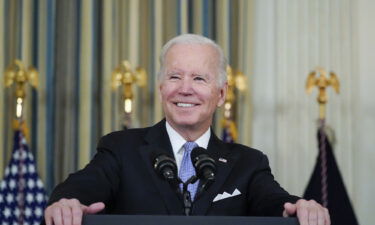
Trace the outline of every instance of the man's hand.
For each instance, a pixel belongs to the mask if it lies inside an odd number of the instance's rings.
[[[294,215],[296,215],[299,221],[300,225],[329,225],[331,224],[328,210],[314,200],[310,200],[308,201],[303,199],[299,199],[295,204],[289,203],[285,203],[284,206],[283,216],[286,217]]]
[[[88,206],[83,205],[76,199],[65,199],[63,198],[46,208],[45,213],[45,217],[46,225],[81,225],[82,219],[83,214],[94,214],[104,209],[105,205],[101,202],[94,203]]]

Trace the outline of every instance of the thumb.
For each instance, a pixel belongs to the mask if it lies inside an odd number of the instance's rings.
[[[105,204],[102,202],[97,202],[95,203],[94,203],[88,206],[84,206],[82,209],[84,214],[95,214],[99,212],[105,208]]]
[[[284,217],[288,217],[295,214],[296,213],[296,209],[297,209],[296,205],[288,202],[284,204],[283,218]]]

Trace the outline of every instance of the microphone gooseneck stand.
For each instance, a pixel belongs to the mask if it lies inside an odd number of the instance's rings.
[[[183,185],[182,196],[183,196],[184,212],[185,216],[189,216],[191,213],[192,203],[191,194],[187,189],[188,185],[191,184],[195,183],[198,179],[196,176],[192,176],[185,182],[183,182],[180,180]]]

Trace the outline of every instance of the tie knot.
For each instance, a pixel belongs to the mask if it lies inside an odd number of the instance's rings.
[[[191,152],[193,148],[194,149],[196,147],[198,147],[198,145],[194,142],[187,142],[184,144],[184,148],[187,152]]]

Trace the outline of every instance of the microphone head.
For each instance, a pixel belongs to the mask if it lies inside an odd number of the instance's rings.
[[[199,157],[201,157],[201,155],[206,155],[208,156],[207,150],[201,147],[196,147],[192,150],[191,155],[191,159],[194,165],[194,162],[198,160]]]
[[[191,155],[191,160],[195,168],[198,178],[208,180],[212,180],[212,182],[215,178],[216,169],[216,165],[215,160],[210,157],[208,151],[205,149],[201,147],[197,147],[192,150]]]
[[[152,155],[152,160],[153,166],[158,175],[167,180],[172,180],[177,179],[177,166],[175,160],[171,157],[162,151],[155,151]]]

